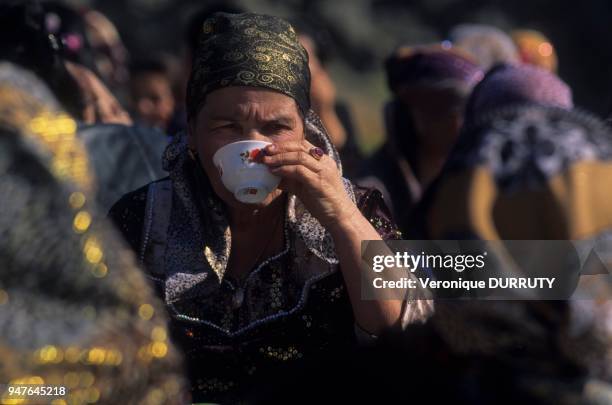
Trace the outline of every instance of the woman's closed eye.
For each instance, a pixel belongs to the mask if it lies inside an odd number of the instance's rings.
[[[287,124],[282,123],[278,122],[270,122],[265,125],[262,129],[263,133],[267,135],[271,135],[278,134],[284,132],[288,132],[293,130],[293,127]]]
[[[220,122],[218,123],[214,123],[210,128],[211,131],[226,130],[240,130],[240,127],[238,123],[234,122]]]

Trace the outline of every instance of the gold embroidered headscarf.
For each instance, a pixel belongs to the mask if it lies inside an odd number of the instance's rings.
[[[189,81],[186,101],[189,119],[194,117],[203,104],[207,94],[217,89],[230,86],[247,86],[268,88],[282,93],[295,99],[302,113],[306,114],[310,107],[310,76],[307,53],[298,40],[295,31],[291,25],[278,17],[248,13],[239,14],[217,13],[203,24],[199,47],[196,52]]]

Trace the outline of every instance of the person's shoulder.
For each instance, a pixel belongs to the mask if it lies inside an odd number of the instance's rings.
[[[353,185],[354,192],[357,206],[366,219],[368,219],[374,227],[384,239],[401,239],[401,234],[393,219],[391,212],[386,203],[381,191],[374,187],[366,187],[358,185]]]
[[[372,202],[383,201],[383,195],[381,191],[377,187],[373,186],[353,183],[353,188],[355,195],[357,204],[360,208],[365,205]]]
[[[133,191],[127,193],[121,197],[118,201],[114,203],[109,212],[109,216],[112,216],[121,211],[128,210],[144,210],[146,203],[148,192],[151,186],[154,185],[168,182],[171,180],[167,177],[151,182]]]
[[[355,196],[355,201],[357,206],[365,217],[370,217],[376,210],[380,209],[388,211],[388,208],[385,202],[382,191],[375,187],[368,185],[356,184],[352,184],[353,189]]]
[[[109,219],[114,223],[117,228],[123,235],[126,240],[135,251],[139,251],[140,241],[145,214],[148,192],[151,185],[160,183],[170,181],[167,177],[148,184],[124,195],[112,206],[108,214]]]
[[[109,211],[109,216],[112,216],[113,214],[126,209],[134,209],[142,205],[145,205],[148,191],[149,188],[152,183],[148,184],[130,192],[125,194],[117,201],[113,205]]]

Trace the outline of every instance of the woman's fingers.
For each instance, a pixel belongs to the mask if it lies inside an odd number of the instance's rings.
[[[317,189],[317,185],[320,183],[318,175],[311,170],[302,165],[296,164],[298,165],[287,165],[275,167],[270,169],[271,173],[280,177],[282,180],[279,188],[297,195],[302,198],[301,191],[307,189],[313,192]]]
[[[306,140],[301,141],[281,142],[270,145],[265,149],[266,152],[261,161],[272,169],[273,168],[288,166],[301,165],[313,172],[313,173],[318,174],[324,169],[326,161],[326,156],[319,160],[312,156],[310,152],[314,146]]]
[[[322,169],[322,167],[316,159],[307,152],[300,150],[299,151],[285,152],[269,156],[265,156],[262,158],[262,162],[272,168],[285,165],[302,165],[309,169],[315,173],[319,173]]]
[[[297,142],[281,142],[268,146],[262,159],[262,163],[267,165],[272,173],[282,178],[279,188],[293,193],[297,195],[304,192],[319,194],[325,194],[332,191],[324,184],[334,184],[333,177],[338,176],[336,165],[332,159],[325,155],[318,159],[311,154],[311,150],[315,147],[310,143],[304,140]],[[307,196],[299,195],[300,198],[307,198]]]
[[[274,155],[282,153],[291,152],[295,152],[300,151],[307,152],[314,146],[304,139],[300,141],[292,141],[278,142],[271,145],[268,145],[265,149],[267,155]]]
[[[294,164],[292,165],[286,165],[270,168],[270,171],[274,174],[286,179],[298,181],[313,181],[316,177],[316,173],[309,169],[303,165],[299,164]]]

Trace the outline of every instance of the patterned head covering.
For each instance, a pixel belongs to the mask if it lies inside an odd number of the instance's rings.
[[[163,307],[154,297],[149,285],[136,265],[132,254],[121,242],[121,238],[107,222],[95,203],[92,187],[94,181],[85,149],[76,136],[76,123],[62,110],[47,88],[32,74],[7,63],[0,63],[0,217],[0,380],[9,384],[40,384],[67,387],[66,396],[54,398],[63,403],[186,403],[179,355],[170,344]],[[7,399],[4,387],[0,397]]]
[[[464,129],[440,177],[426,197],[429,235],[439,239],[461,234],[485,240],[533,239],[571,240],[596,237],[599,233],[612,232],[612,211],[606,195],[612,192],[612,137],[607,127],[595,117],[585,113],[541,105],[526,104],[503,107],[480,116]]]
[[[468,102],[466,114],[466,122],[470,122],[489,111],[506,106],[519,104],[532,103],[569,109],[573,107],[572,93],[570,87],[556,75],[539,67],[528,65],[499,65],[488,72],[484,79],[476,86]]]
[[[300,43],[293,28],[290,24],[277,17],[249,13],[237,14],[218,13],[204,22],[199,46],[196,53],[188,86],[186,101],[189,119],[193,118],[202,106],[208,93],[217,89],[230,86],[244,86],[261,87],[278,91],[295,99],[302,113],[306,114],[310,107],[310,76],[307,53]]]
[[[434,47],[419,47],[415,48],[401,47],[395,50],[386,60],[385,66],[389,88],[395,92],[403,85],[429,84],[450,81],[464,83],[469,86],[476,84],[484,75],[480,67],[457,51],[444,48],[440,46]]]

